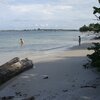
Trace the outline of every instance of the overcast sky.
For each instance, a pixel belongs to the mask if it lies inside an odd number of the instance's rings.
[[[81,26],[85,24],[90,24],[88,23],[96,22],[95,17],[93,14],[93,6],[98,6],[98,0],[0,0],[0,29],[26,29],[43,28],[56,28],[77,29]]]

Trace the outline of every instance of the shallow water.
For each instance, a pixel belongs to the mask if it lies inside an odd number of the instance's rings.
[[[28,54],[29,53],[34,54],[36,56],[35,54],[40,54],[40,52],[46,53],[50,53],[60,51],[66,50],[71,47],[75,45],[78,45],[78,36],[80,35],[82,37],[82,41],[85,41],[89,39],[90,37],[91,39],[90,35],[88,38],[87,34],[83,34],[78,31],[1,31],[0,34],[0,57],[1,61],[6,58],[6,59],[11,58],[15,56],[19,56]],[[24,41],[24,44],[21,48],[19,41],[21,37]]]

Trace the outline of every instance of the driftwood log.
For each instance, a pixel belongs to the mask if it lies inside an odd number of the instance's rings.
[[[15,76],[21,73],[22,72],[27,70],[33,67],[33,62],[27,58],[21,60],[17,57],[14,58],[6,63],[0,66],[0,84],[1,84],[5,82]]]

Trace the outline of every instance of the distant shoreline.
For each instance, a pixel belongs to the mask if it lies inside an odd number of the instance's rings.
[[[39,29],[29,29],[17,30],[0,30],[0,32],[15,31],[80,31],[77,29],[43,29],[37,28]]]

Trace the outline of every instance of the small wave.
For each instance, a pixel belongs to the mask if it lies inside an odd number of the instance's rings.
[[[60,50],[64,50],[72,46],[71,44],[63,45],[57,45],[59,46],[55,45],[50,45],[52,44],[48,45],[46,44],[40,45],[42,44],[37,45],[31,44],[30,45],[26,45],[22,47],[15,46],[11,47],[0,47],[0,52],[20,52],[29,51],[33,52],[40,51],[51,51]]]
[[[69,48],[71,46],[65,45],[63,46],[61,46],[49,48],[40,50],[41,51],[47,51],[60,49]]]

